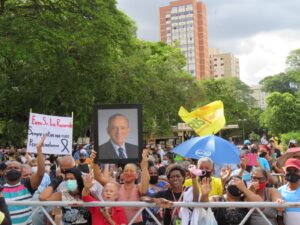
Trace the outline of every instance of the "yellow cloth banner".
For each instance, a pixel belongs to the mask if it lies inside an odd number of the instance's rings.
[[[200,136],[215,134],[222,129],[225,125],[224,109],[223,102],[221,101],[214,101],[189,113],[185,108],[181,106],[180,109],[178,113],[184,122],[188,124],[191,129],[192,129]]]

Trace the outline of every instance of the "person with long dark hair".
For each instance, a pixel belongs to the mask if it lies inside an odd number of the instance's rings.
[[[42,201],[82,201],[82,192],[84,185],[80,169],[74,168],[70,168],[65,171],[65,190],[60,191],[53,193],[57,187],[63,180],[63,176],[58,176],[50,185],[52,188],[52,193],[49,191],[43,191],[38,198]],[[62,207],[62,224],[69,224],[86,225],[90,225],[90,215],[87,208],[83,207],[72,207],[66,206],[68,207]]]

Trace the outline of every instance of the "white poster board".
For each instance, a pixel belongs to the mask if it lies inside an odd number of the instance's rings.
[[[73,117],[63,117],[47,115],[40,114],[34,113],[30,113],[29,120],[29,124],[27,146],[27,151],[33,153],[37,152],[36,146],[43,134],[47,134],[43,147],[43,154],[69,155],[72,153],[72,145],[73,123]]]

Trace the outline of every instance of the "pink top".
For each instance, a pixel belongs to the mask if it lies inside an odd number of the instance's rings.
[[[124,185],[125,184],[122,184],[120,189],[119,190],[118,201],[140,201],[140,196],[138,188],[138,185],[135,185],[133,189],[128,192],[126,192]],[[129,223],[131,220],[139,210],[141,208],[135,207],[124,207],[124,209],[127,221]],[[140,213],[139,215],[135,221],[133,223],[143,222],[142,221],[142,216]]]

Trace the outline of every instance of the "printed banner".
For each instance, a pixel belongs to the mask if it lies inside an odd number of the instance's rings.
[[[73,123],[73,117],[63,117],[47,115],[32,113],[30,113],[29,122],[28,136],[27,143],[27,152],[37,153],[36,146],[43,134],[47,134],[47,138],[45,140],[43,147],[43,154],[71,155],[72,150],[72,145]]]
[[[214,101],[189,113],[185,108],[181,106],[179,111],[178,113],[184,122],[188,124],[190,128],[191,128],[200,136],[215,134],[221,130],[225,125],[226,121],[225,122],[224,111],[223,102],[221,101]]]

